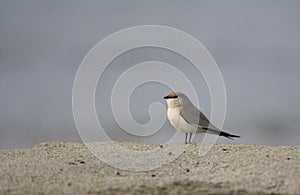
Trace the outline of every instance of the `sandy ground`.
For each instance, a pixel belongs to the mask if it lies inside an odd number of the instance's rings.
[[[300,146],[269,146],[216,144],[205,156],[198,156],[199,144],[190,144],[180,156],[169,163],[159,166],[160,162],[173,155],[177,155],[176,151],[181,150],[183,145],[160,145],[140,143],[89,143],[95,148],[109,161],[119,157],[120,161],[116,160],[116,165],[122,168],[129,166],[121,153],[109,151],[115,144],[128,149],[142,151],[153,149],[162,153],[157,153],[157,158],[152,159],[147,155],[142,158],[129,154],[128,159],[134,159],[135,166],[150,168],[154,165],[159,167],[152,170],[144,171],[128,171],[108,165],[97,158],[89,151],[85,145],[78,143],[49,142],[40,144],[31,149],[9,150],[0,150],[0,194],[7,194],[133,194],[163,194],[167,193],[174,194],[267,194],[273,193],[288,194],[300,194]]]

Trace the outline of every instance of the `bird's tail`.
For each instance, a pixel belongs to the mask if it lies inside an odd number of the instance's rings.
[[[221,131],[219,135],[219,136],[223,136],[230,139],[237,138],[241,137],[240,136],[227,133],[228,132]]]
[[[206,130],[207,133],[215,134],[221,136],[223,136],[230,139],[237,138],[241,137],[240,136],[231,134],[220,130],[218,129],[211,128],[207,127],[209,128],[205,127],[202,127],[202,129]]]

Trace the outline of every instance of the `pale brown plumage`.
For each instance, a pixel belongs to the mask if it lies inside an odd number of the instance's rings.
[[[179,115],[183,118],[186,123],[192,126],[196,129],[196,133],[208,133],[226,137],[230,139],[234,137],[239,137],[241,136],[234,135],[223,131],[219,129],[212,124],[210,122],[207,118],[199,109],[195,107],[186,95],[180,92],[173,92],[164,97],[164,99],[167,99],[168,105],[168,109],[172,109],[168,111],[171,111],[180,110]],[[176,129],[181,130],[185,133],[186,128],[179,128],[177,125],[176,127],[173,125]],[[174,119],[168,116],[169,120],[174,120]],[[189,137],[190,143],[191,139],[192,133],[190,133],[190,139]],[[186,134],[186,144],[187,142],[187,132]]]

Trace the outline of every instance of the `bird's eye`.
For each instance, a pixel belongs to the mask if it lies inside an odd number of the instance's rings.
[[[168,96],[168,99],[175,99],[179,97],[175,95],[176,96]]]
[[[179,97],[176,95],[172,96],[165,96],[164,99],[175,99]]]

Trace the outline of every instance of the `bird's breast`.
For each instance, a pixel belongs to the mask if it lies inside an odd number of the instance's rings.
[[[180,108],[168,108],[167,113],[168,118],[172,126],[173,126],[177,129],[179,129],[180,123]]]
[[[176,108],[168,108],[167,115],[170,122],[172,126],[178,130],[183,132],[186,133],[194,133],[196,132],[198,128],[193,126],[189,124],[181,117],[180,112],[180,107]]]

